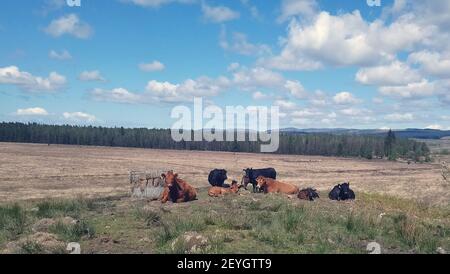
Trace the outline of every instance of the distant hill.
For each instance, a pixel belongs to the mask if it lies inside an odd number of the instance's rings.
[[[347,129],[343,128],[321,129],[307,129],[289,128],[285,128],[280,131],[285,133],[302,134],[327,133],[340,135],[343,134],[366,135],[385,135],[387,132],[387,130],[375,129]],[[450,137],[450,131],[446,131],[430,129],[403,129],[401,130],[394,130],[397,137],[402,138],[430,139],[439,139],[447,137]]]

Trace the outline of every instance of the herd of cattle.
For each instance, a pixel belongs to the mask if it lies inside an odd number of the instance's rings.
[[[214,169],[209,173],[208,180],[212,187],[208,191],[208,195],[212,197],[217,197],[238,192],[242,188],[247,189],[249,184],[253,184],[253,192],[260,193],[278,193],[290,195],[296,195],[299,199],[313,201],[320,197],[314,188],[307,188],[300,190],[297,186],[276,180],[277,176],[276,170],[272,168],[258,169],[246,168],[240,184],[236,180],[232,180],[231,184],[226,183],[228,180],[227,171],[223,169]],[[171,170],[159,176],[161,193],[158,195],[157,199],[164,203],[168,202],[179,203],[192,201],[197,199],[197,190]],[[350,188],[350,183],[337,184],[330,192],[329,199],[338,201],[347,200],[355,200],[355,194]],[[140,187],[142,193],[146,187]],[[148,185],[148,177],[146,180]],[[153,186],[155,181],[153,178]],[[140,180],[145,181],[145,179]]]

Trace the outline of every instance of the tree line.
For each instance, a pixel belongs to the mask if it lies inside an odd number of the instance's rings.
[[[211,142],[204,141],[190,142],[185,141],[177,142],[172,139],[170,129],[127,128],[119,127],[113,128],[86,126],[58,125],[48,125],[33,123],[0,123],[0,142],[11,142],[76,145],[126,147],[164,149],[221,151],[259,153],[261,142],[246,141],[238,142],[215,141]],[[320,133],[309,134],[287,133],[280,133],[280,145],[277,154],[312,155],[348,157],[361,157],[369,159],[376,158],[386,158],[392,160],[400,158],[416,161],[424,161],[429,160],[430,151],[426,144],[412,140],[401,138],[396,138],[394,132],[390,131],[385,136],[365,135],[340,135]]]

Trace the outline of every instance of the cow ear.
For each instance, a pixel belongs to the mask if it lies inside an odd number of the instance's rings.
[[[161,175],[162,178],[166,178],[166,176],[163,172]]]

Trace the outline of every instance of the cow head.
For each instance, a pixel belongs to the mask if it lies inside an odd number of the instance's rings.
[[[161,174],[161,176],[165,181],[165,185],[170,188],[174,186],[176,183],[176,179],[177,181],[178,174],[173,172],[174,171],[169,171],[165,174]]]
[[[267,184],[267,181],[265,177],[261,176],[259,176],[258,178],[257,176],[256,183],[257,181],[257,186],[256,186],[259,193],[259,190],[264,189]]]
[[[344,183],[340,185],[341,191],[342,198],[343,197],[349,197],[350,193],[350,184],[351,183],[348,182]]]

